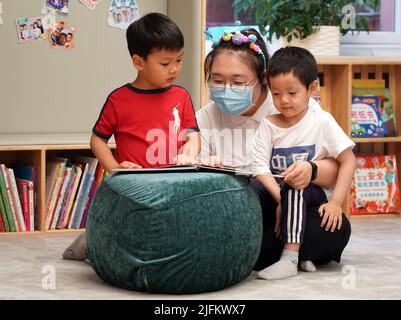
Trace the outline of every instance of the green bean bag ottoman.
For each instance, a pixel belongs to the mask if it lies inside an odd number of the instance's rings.
[[[87,228],[87,239],[90,261],[97,275],[106,282],[126,289],[158,293],[181,294],[199,293],[223,289],[241,281],[251,273],[260,251],[262,238],[262,215],[258,197],[251,187],[249,178],[223,173],[197,172],[179,173],[117,174],[106,177],[99,188],[93,201],[88,215]]]

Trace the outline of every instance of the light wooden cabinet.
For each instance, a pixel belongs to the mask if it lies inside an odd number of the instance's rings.
[[[317,58],[320,76],[323,77],[324,85],[326,88],[326,104],[325,109],[331,113],[346,133],[351,137],[351,121],[352,87],[352,79],[356,78],[365,79],[385,79],[388,86],[391,91],[396,117],[396,123],[398,136],[394,137],[372,138],[353,138],[353,141],[357,143],[357,147],[356,151],[363,153],[375,153],[396,154],[398,162],[398,175],[400,178],[401,170],[400,162],[401,160],[401,59],[382,59],[376,58],[354,57]],[[349,196],[344,206],[344,210],[348,215],[350,206],[350,198]]]
[[[36,188],[37,196],[37,211],[36,213],[38,221],[37,226],[38,226],[37,230],[28,232],[0,232],[0,237],[4,236],[35,235],[43,235],[81,232],[81,230],[73,229],[47,230],[45,228],[45,211],[46,169],[47,159],[54,156],[60,156],[71,157],[77,155],[93,156],[89,144],[75,144],[73,145],[66,144],[62,145],[0,145],[0,162],[8,166],[16,163],[20,164],[29,165],[35,167],[37,171],[37,184]],[[115,144],[110,144],[110,149],[115,150]]]

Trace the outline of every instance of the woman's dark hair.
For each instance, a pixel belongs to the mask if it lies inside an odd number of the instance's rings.
[[[264,87],[265,79],[265,63],[267,64],[269,58],[265,42],[259,33],[259,32],[252,28],[249,29],[241,30],[241,33],[247,36],[251,35],[251,34],[255,35],[257,39],[255,43],[257,45],[260,47],[266,60],[264,63],[262,56],[249,48],[249,43],[239,45],[235,45],[232,41],[227,41],[221,40],[217,46],[208,54],[205,60],[204,69],[204,73],[206,81],[209,80],[210,74],[214,60],[218,55],[227,50],[239,53],[240,57],[245,61],[256,74],[261,85]]]
[[[126,34],[129,52],[131,57],[135,54],[145,59],[152,51],[165,49],[171,51],[180,51],[184,46],[184,38],[182,33],[174,21],[165,15],[158,13],[150,13],[135,21],[128,27]]]
[[[282,48],[275,52],[268,64],[267,73],[268,81],[272,77],[283,74],[293,73],[296,78],[308,89],[313,82],[318,79],[318,70],[316,61],[313,55],[307,50],[301,47],[290,46]]]

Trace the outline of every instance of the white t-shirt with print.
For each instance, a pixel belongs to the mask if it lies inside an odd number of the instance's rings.
[[[255,135],[262,120],[269,115],[278,113],[274,105],[270,92],[267,98],[253,116],[230,116],[222,111],[212,102],[206,105],[197,112],[196,116],[201,136],[201,146],[200,159],[204,159],[209,156],[216,156],[221,159],[224,165],[251,171],[252,165],[252,151]],[[310,106],[320,107],[316,101],[311,98],[309,102]]]
[[[278,127],[266,118],[263,119],[257,132],[255,138],[253,152],[253,163],[252,170],[254,175],[269,173],[277,174],[285,170],[293,163],[298,161],[313,160],[319,160],[330,157],[336,158],[344,151],[348,148],[356,146],[355,144],[344,132],[335,120],[331,114],[315,106],[310,106],[304,117],[295,125],[289,128]],[[331,199],[331,190],[325,190],[328,199]]]

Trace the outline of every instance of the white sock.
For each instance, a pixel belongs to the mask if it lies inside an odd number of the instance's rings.
[[[301,261],[300,263],[300,267],[303,271],[308,272],[316,272],[316,267],[312,261],[311,260],[307,260],[305,261]]]
[[[283,251],[279,261],[272,265],[264,269],[258,273],[258,277],[262,279],[269,280],[285,279],[296,275],[298,270],[297,268],[298,262],[298,251],[284,250]]]

